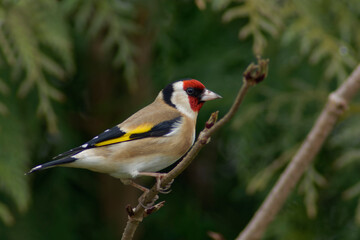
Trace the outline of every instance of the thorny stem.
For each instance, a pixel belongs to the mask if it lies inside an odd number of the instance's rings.
[[[329,95],[328,101],[313,127],[301,146],[269,194],[244,230],[239,235],[235,240],[257,240],[261,239],[268,226],[272,221],[283,205],[288,196],[312,161],[321,148],[325,140],[335,125],[338,119],[346,109],[349,101],[353,98],[360,88],[360,65],[358,65],[349,78],[334,92]]]
[[[161,187],[164,187],[184,171],[201,150],[209,141],[211,136],[233,117],[245,96],[249,88],[261,82],[266,78],[268,69],[268,60],[265,60],[258,58],[258,63],[256,64],[251,63],[244,72],[243,77],[243,84],[232,106],[226,115],[217,122],[218,115],[218,111],[213,113],[206,123],[205,128],[201,131],[197,140],[189,151],[178,165],[162,178],[161,183]],[[139,224],[147,214],[143,206],[154,202],[158,193],[156,183],[149,191],[144,193],[139,200],[143,203],[137,205],[136,209],[126,208],[129,214],[129,218],[127,224],[123,233],[122,240],[131,240]],[[163,204],[162,202],[161,206],[154,205],[157,211]]]

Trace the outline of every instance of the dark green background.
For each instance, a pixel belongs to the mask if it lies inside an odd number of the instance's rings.
[[[210,89],[222,95],[223,99],[205,104],[198,117],[197,131],[202,129],[211,112],[219,109],[221,118],[230,107],[242,83],[242,73],[249,63],[256,60],[253,49],[254,36],[238,39],[239,31],[260,13],[267,24],[273,24],[272,18],[279,17],[282,22],[277,27],[277,35],[259,28],[268,44],[261,50],[262,56],[270,59],[269,76],[263,83],[251,89],[233,121],[218,132],[186,171],[174,181],[171,194],[159,196],[167,202],[160,211],[146,218],[136,233],[136,239],[208,239],[207,231],[222,233],[226,239],[234,239],[246,225],[269,191],[287,162],[305,137],[325,103],[328,93],[336,89],[351,71],[360,57],[360,36],[359,29],[360,7],[357,0],[337,1],[278,1],[272,4],[258,0],[258,8],[226,24],[222,19],[229,9],[244,4],[230,1],[209,1],[205,10],[200,10],[193,1],[184,0],[172,1],[101,1],[110,8],[101,7],[100,1],[50,1],[48,5],[39,0],[34,9],[28,1],[2,1],[0,20],[5,24],[1,31],[9,40],[18,60],[23,56],[11,35],[8,12],[21,6],[24,20],[44,14],[48,21],[59,23],[65,30],[58,30],[59,36],[54,35],[54,41],[64,38],[71,45],[68,56],[62,49],[51,49],[52,43],[40,43],[37,47],[65,71],[62,78],[50,73],[44,73],[46,82],[64,94],[64,101],[49,100],[57,120],[55,130],[43,115],[36,115],[40,102],[39,88],[35,85],[22,97],[17,93],[29,70],[25,68],[14,78],[14,72],[19,66],[8,61],[5,46],[1,46],[0,80],[6,84],[8,91],[0,91],[0,102],[5,105],[9,113],[0,115],[0,200],[14,217],[13,223],[0,222],[0,239],[16,240],[21,239],[119,239],[125,226],[127,218],[124,207],[128,204],[136,205],[140,192],[109,176],[79,169],[55,168],[28,176],[22,174],[33,166],[48,161],[55,155],[81,144],[107,128],[117,124],[142,107],[150,103],[164,86],[170,82],[187,77],[198,79]],[[359,181],[359,99],[352,103],[317,157],[311,171],[305,175],[275,220],[269,227],[264,239],[332,239],[351,240],[360,239],[360,229],[355,220],[358,198],[358,193],[348,199],[342,197],[343,192]],[[104,51],[103,47],[110,31],[121,28],[127,29],[115,38],[116,44]],[[96,24],[99,16],[109,16],[110,21],[91,33],[90,28]],[[249,195],[249,187],[256,179],[263,187]],[[284,164],[273,171],[268,167],[282,156]],[[318,210],[316,216],[308,217],[307,210],[313,206]],[[139,179],[144,185],[151,186],[152,179]],[[318,61],[314,55],[320,49],[325,49]],[[116,62],[117,52],[124,53],[123,60]],[[40,36],[35,23],[33,36]],[[348,53],[340,55],[340,47],[347,49]],[[336,162],[345,163],[343,167],[336,167]],[[87,8],[91,9],[89,15],[84,14]],[[46,15],[47,11],[58,13]],[[72,58],[63,60],[64,55]],[[327,74],[332,68],[335,73]]]

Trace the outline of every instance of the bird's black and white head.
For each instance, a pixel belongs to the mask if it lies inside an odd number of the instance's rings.
[[[177,109],[184,114],[192,118],[196,118],[199,111],[205,102],[216,99],[221,98],[221,96],[205,88],[203,84],[197,80],[193,79],[186,79],[184,80],[177,81],[168,85],[160,92],[159,96],[169,105]]]

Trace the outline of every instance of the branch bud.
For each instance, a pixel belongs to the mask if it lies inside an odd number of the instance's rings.
[[[215,111],[217,112],[213,112],[210,117],[208,121],[205,123],[205,127],[206,129],[210,129],[217,121],[218,119],[218,115],[219,111]]]
[[[156,212],[157,211],[162,207],[164,206],[165,202],[166,201],[161,201],[163,202],[160,202],[153,206],[147,209],[145,209],[144,216],[145,217],[151,214]]]
[[[267,77],[268,73],[268,67],[269,59],[262,59],[259,57],[257,57],[258,64],[251,63],[243,73],[244,81],[251,85],[255,85],[259,83],[264,80]]]
[[[131,217],[135,215],[134,210],[131,206],[131,205],[128,204],[125,209],[129,217]]]

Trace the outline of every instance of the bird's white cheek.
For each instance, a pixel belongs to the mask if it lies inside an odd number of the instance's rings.
[[[177,105],[177,109],[184,114],[192,119],[196,119],[198,114],[198,112],[193,111],[190,106],[189,102],[185,102],[187,103],[184,103],[184,105]]]
[[[177,91],[175,92],[174,92],[171,98],[171,100],[179,111],[192,119],[195,119],[197,116],[197,112],[194,112],[191,108],[189,100],[189,98],[185,93],[184,91]]]

